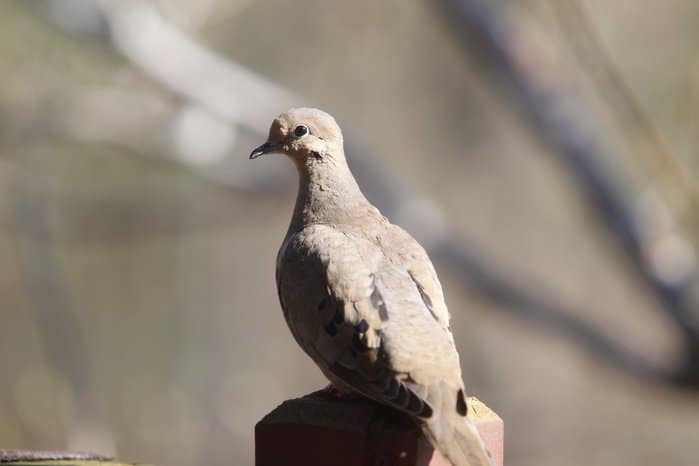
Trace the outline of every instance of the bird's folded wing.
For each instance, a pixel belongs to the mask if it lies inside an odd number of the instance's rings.
[[[382,248],[358,236],[326,226],[316,225],[305,229],[290,240],[281,253],[278,269],[279,294],[289,325],[301,346],[326,370],[361,393],[414,415],[428,418],[433,413],[422,392],[427,386],[420,382],[421,371],[440,374],[446,361],[451,369],[455,357],[458,378],[458,360],[447,326],[448,322],[440,291],[433,298],[426,294],[436,286],[425,276],[431,271],[420,267],[406,268],[398,261],[390,259]],[[422,362],[419,357],[429,354]]]

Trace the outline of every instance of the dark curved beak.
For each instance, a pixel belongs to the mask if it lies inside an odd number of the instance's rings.
[[[257,158],[269,152],[273,152],[279,148],[280,144],[274,141],[269,140],[253,150],[250,154],[249,158],[252,160]]]

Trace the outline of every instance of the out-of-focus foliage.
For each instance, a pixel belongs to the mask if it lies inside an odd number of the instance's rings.
[[[264,135],[240,125],[233,126],[145,74],[116,51],[100,18],[79,16],[82,2],[70,2],[75,10],[51,11],[68,3],[7,1],[0,9],[0,448],[68,448],[100,450],[126,460],[168,465],[253,463],[253,424],[282,400],[309,392],[324,384],[322,376],[290,338],[277,303],[273,272],[276,250],[286,228],[293,200],[293,175],[281,158],[238,164]],[[678,336],[573,183],[569,173],[545,152],[483,70],[483,57],[469,57],[455,40],[435,2],[205,1],[133,1],[97,4],[152,4],[176,28],[214,51],[253,70],[302,96],[302,103],[328,109],[406,182],[444,207],[456,231],[528,286],[550,292],[594,323],[660,365],[670,365],[679,354]],[[509,465],[694,465],[699,455],[699,394],[643,384],[614,372],[560,338],[498,312],[471,284],[458,281],[437,263],[452,314],[467,387],[502,415],[507,427],[506,454]],[[684,171],[685,181],[654,156],[643,133],[635,134],[616,118],[595,76],[603,71],[576,51],[577,36],[559,1],[508,2],[515,19],[541,46],[530,67],[554,67],[570,76],[569,91],[585,102],[616,158],[604,162],[623,175],[636,206],[653,212],[650,218],[676,224],[689,242],[667,246],[690,267],[697,240],[697,205],[689,188],[699,177],[699,5],[693,0],[674,0],[662,3],[585,1],[584,9],[609,58]],[[288,183],[253,192],[240,180],[264,179],[271,173],[288,173]],[[231,157],[219,178],[216,158]],[[83,24],[79,34],[65,24]]]

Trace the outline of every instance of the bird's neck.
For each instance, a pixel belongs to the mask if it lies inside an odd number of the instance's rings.
[[[312,224],[323,224],[338,225],[355,223],[368,215],[375,215],[379,212],[368,202],[358,186],[343,157],[338,159],[330,159],[319,161],[311,160],[297,163],[297,169],[299,173],[299,187],[294,211],[289,228],[288,235],[295,233]]]

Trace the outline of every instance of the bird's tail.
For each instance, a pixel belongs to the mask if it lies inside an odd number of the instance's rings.
[[[432,418],[425,420],[423,426],[423,430],[435,449],[439,450],[455,466],[495,466],[494,461],[490,458],[484,443],[472,421],[458,412],[455,407],[459,396],[463,398],[463,391],[461,394],[442,383],[441,390],[434,390],[430,386],[430,391],[437,396],[429,397],[433,407],[438,404],[440,409],[435,409]]]

